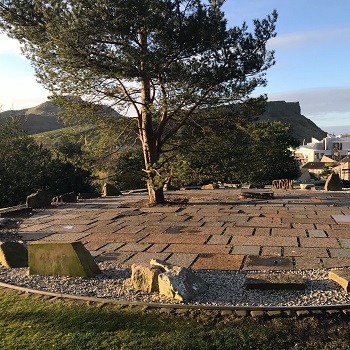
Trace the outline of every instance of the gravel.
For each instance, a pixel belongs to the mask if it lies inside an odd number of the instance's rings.
[[[328,280],[328,270],[312,270],[288,272],[298,274],[304,277],[306,281],[306,291],[289,291],[285,290],[271,291],[247,290],[245,286],[245,278],[251,273],[260,273],[256,271],[252,272],[200,270],[194,272],[207,282],[209,286],[208,290],[188,303],[193,305],[222,306],[311,306],[342,304],[350,304],[350,296],[335,282]],[[162,296],[157,293],[147,293],[133,289],[130,279],[131,268],[109,261],[98,263],[102,273],[95,277],[86,279],[69,277],[28,275],[28,268],[20,268],[10,269],[0,265],[0,281],[10,284],[33,289],[64,294],[110,299],[129,302],[140,302],[157,303],[178,304],[179,302]]]
[[[205,280],[209,286],[206,292],[193,299],[187,304],[215,306],[319,306],[341,304],[350,304],[350,294],[346,293],[338,284],[328,279],[328,270],[324,269],[310,270],[289,271],[303,277],[306,282],[306,291],[289,291],[285,290],[271,291],[247,290],[245,286],[245,279],[251,273],[257,274],[262,271],[252,271],[248,272],[236,271],[199,270],[194,272]],[[98,263],[102,273],[94,278],[83,279],[70,277],[29,275],[28,268],[18,268],[10,269],[0,265],[0,282],[37,290],[65,294],[110,299],[128,302],[138,302],[157,303],[178,304],[179,302],[154,293],[149,294],[133,289],[130,279],[131,273],[130,267],[111,261]],[[0,242],[11,241],[20,241],[17,229],[21,221],[20,219],[10,219],[6,224],[0,227]],[[281,271],[272,273],[287,273]]]

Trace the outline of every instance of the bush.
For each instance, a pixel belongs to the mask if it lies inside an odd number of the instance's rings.
[[[86,192],[91,190],[91,177],[90,173],[61,160],[57,159],[53,159],[51,152],[36,143],[34,139],[28,135],[22,127],[21,122],[18,118],[9,118],[0,128],[0,207],[15,205],[25,202],[27,196],[40,188],[48,191],[53,195],[61,194],[72,191],[81,192]]]

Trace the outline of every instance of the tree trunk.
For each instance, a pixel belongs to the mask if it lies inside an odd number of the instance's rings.
[[[164,192],[162,187],[158,188],[155,188],[154,185],[152,178],[147,180],[147,184],[149,199],[149,204],[151,205],[164,204],[165,202]]]
[[[157,142],[153,127],[153,117],[151,109],[151,86],[149,78],[147,76],[147,67],[146,60],[141,59],[141,69],[144,77],[141,82],[141,97],[142,101],[141,116],[139,120],[139,130],[142,146],[144,158],[145,170],[147,178],[147,186],[149,197],[149,205],[163,204],[165,202],[162,181],[156,181],[157,172],[153,168],[157,163],[159,159],[159,153],[157,149]],[[140,38],[141,56],[146,55],[147,53],[147,35],[145,31],[141,31]]]

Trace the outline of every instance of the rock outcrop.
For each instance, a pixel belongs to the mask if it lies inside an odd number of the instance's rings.
[[[200,293],[204,292],[208,287],[206,282],[190,270],[184,267],[176,266],[160,260],[152,259],[149,265],[141,264],[132,266],[132,275],[131,279],[134,288],[148,292],[158,292],[166,297],[185,302],[190,300]]]

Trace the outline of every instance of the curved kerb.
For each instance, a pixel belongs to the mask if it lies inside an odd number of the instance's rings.
[[[234,313],[238,316],[249,316],[253,317],[260,316],[309,316],[322,314],[326,313],[330,314],[337,313],[350,314],[350,304],[342,304],[311,306],[306,305],[302,306],[226,306],[204,305],[178,304],[136,302],[119,300],[102,298],[81,296],[75,295],[57,293],[38,290],[9,284],[8,283],[0,282],[0,288],[13,290],[29,294],[33,294],[76,301],[84,301],[94,303],[146,308],[162,310],[167,309],[170,314],[171,311],[180,312],[177,310],[194,310],[230,312]]]

